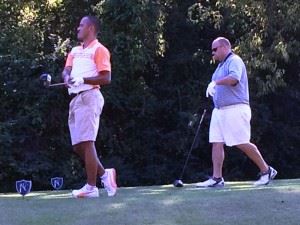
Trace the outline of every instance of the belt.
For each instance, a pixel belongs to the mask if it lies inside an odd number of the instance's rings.
[[[86,90],[81,91],[77,93],[72,93],[69,95],[71,99],[72,99],[79,95],[83,93],[91,90],[96,89],[96,87]]]
[[[216,107],[216,108],[220,110],[228,109],[232,108],[236,108],[242,106],[247,105],[249,104],[242,103],[238,103],[240,104],[226,105],[228,106]]]

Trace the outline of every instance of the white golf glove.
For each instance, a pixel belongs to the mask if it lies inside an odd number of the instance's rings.
[[[216,83],[215,81],[211,81],[208,86],[206,92],[206,97],[213,96],[214,96],[214,95],[216,91],[215,89]]]
[[[71,84],[73,87],[77,87],[81,85],[82,84],[84,84],[84,79],[80,77],[75,77],[71,78]]]

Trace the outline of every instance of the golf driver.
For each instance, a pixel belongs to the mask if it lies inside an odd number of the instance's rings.
[[[40,81],[43,86],[48,88],[49,87],[58,86],[62,86],[67,84],[65,83],[59,83],[51,84],[51,81],[52,79],[50,74],[45,73],[40,76]]]
[[[173,184],[175,188],[176,187],[183,187],[184,184],[183,184],[182,180],[184,173],[185,170],[189,159],[192,151],[194,149],[197,138],[198,137],[201,125],[202,122],[206,113],[206,109],[204,109],[204,110],[201,117],[199,124],[196,131],[196,134],[195,134],[193,142],[189,151],[186,159],[180,176],[178,180],[175,180]]]

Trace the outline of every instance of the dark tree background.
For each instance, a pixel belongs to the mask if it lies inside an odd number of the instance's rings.
[[[290,0],[246,0],[220,1],[138,0],[89,0],[85,1],[57,0],[0,0],[0,103],[0,191],[14,191],[14,182],[19,179],[33,179],[33,190],[50,189],[50,177],[61,176],[65,177],[65,188],[71,188],[82,183],[85,175],[81,164],[72,152],[67,124],[69,98],[64,88],[45,89],[39,85],[39,75],[44,72],[50,73],[54,82],[60,82],[60,76],[68,50],[77,44],[76,30],[81,17],[89,14],[97,16],[101,22],[101,33],[98,38],[111,50],[113,67],[112,84],[101,89],[106,101],[101,120],[101,127],[96,145],[104,165],[118,169],[118,183],[122,186],[163,184],[172,182],[179,174],[193,139],[199,119],[204,109],[208,109],[200,134],[198,147],[193,151],[184,180],[195,183],[211,173],[211,151],[208,142],[208,131],[212,102],[205,97],[205,89],[216,66],[211,60],[211,42],[215,37],[224,36],[230,39],[236,52],[244,59],[248,69],[253,117],[252,122],[252,141],[257,144],[266,160],[279,171],[278,178],[295,178],[300,176],[300,95],[299,91],[300,67],[300,25],[299,21],[300,3]],[[254,179],[258,170],[247,158],[235,149],[227,149],[224,169],[225,179],[232,180]]]

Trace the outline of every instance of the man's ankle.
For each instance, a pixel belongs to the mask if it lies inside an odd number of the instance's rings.
[[[87,190],[91,191],[92,190],[97,186],[95,185],[94,185],[87,183],[86,187],[87,189]]]

